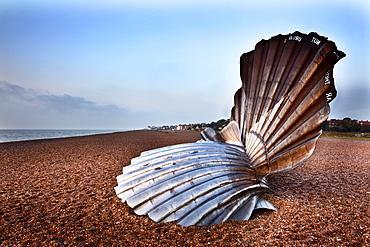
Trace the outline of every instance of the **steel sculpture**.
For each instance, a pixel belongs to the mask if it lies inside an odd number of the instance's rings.
[[[140,215],[147,215],[156,222],[165,222],[177,220],[183,226],[216,224],[229,220],[248,220],[255,209],[276,209],[261,196],[269,190],[266,180],[267,175],[293,168],[313,154],[316,142],[322,131],[321,124],[327,119],[330,110],[328,105],[336,96],[333,77],[333,66],[346,55],[337,49],[334,43],[326,38],[315,33],[305,34],[298,32],[286,35],[280,35],[258,42],[254,50],[241,56],[240,63],[242,86],[236,93],[229,123],[221,132],[217,133],[209,128],[201,133],[203,139],[195,143],[175,145],[144,152],[132,160],[130,165],[123,168],[123,174],[117,177],[118,185],[115,189],[118,196]]]

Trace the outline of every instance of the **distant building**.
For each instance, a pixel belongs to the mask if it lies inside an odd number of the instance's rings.
[[[353,124],[358,124],[359,121],[350,119],[351,118],[345,118],[342,120],[336,119],[332,119],[328,120],[327,119],[328,127],[331,128],[337,127],[345,122]]]
[[[350,132],[370,132],[370,124],[369,120],[363,121],[354,120],[348,117],[341,120],[337,119],[331,119],[324,122],[322,126],[323,130],[329,131]]]
[[[362,126],[365,125],[370,125],[370,121],[358,121],[356,122]]]
[[[208,127],[210,127],[210,124],[202,123],[189,124],[191,123],[187,124],[183,124],[175,125],[167,126],[169,125],[157,126],[149,126],[145,129],[150,130],[187,130],[200,131],[205,129]]]
[[[329,119],[331,120],[327,120],[328,126],[328,128],[332,128],[337,126],[339,121],[341,120],[333,119]]]
[[[179,124],[177,128],[177,130],[186,130],[187,126],[188,125],[180,124]]]
[[[179,127],[176,125],[164,125],[162,126],[149,126],[145,129],[150,130],[175,130]]]

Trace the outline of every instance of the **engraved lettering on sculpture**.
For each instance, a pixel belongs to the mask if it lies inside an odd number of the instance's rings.
[[[292,40],[300,42],[302,39],[302,37],[298,36],[289,36],[288,40]]]
[[[318,39],[319,38],[313,37],[311,41],[313,43],[317,45],[318,45],[322,42]]]
[[[328,93],[326,93],[326,97],[327,101],[330,101],[332,99],[331,95],[332,97],[332,93],[330,92]]]
[[[327,71],[324,78],[324,83],[325,85],[329,85],[330,83],[330,75],[328,71]]]
[[[338,53],[334,51],[333,53],[336,55],[337,60],[340,60],[342,58]]]

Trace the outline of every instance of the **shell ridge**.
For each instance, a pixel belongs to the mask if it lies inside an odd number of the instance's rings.
[[[143,178],[147,180],[151,180],[157,178],[159,173],[160,174],[164,172],[172,173],[180,169],[184,169],[189,167],[187,166],[192,166],[202,164],[201,162],[214,162],[212,163],[221,162],[237,162],[241,163],[245,162],[249,162],[249,159],[243,155],[242,156],[240,151],[224,146],[224,150],[217,149],[212,152],[209,151],[202,154],[197,153],[192,155],[184,155],[162,160],[136,170],[133,172],[127,172],[124,176],[120,175],[117,179],[119,183],[118,188],[126,187],[127,189],[138,184],[144,183]],[[119,193],[123,192],[121,188]],[[198,159],[203,158],[200,160]]]
[[[240,203],[239,199],[241,200],[245,200],[249,197],[256,194],[261,194],[267,191],[268,187],[263,184],[257,184],[248,186],[244,185],[241,185],[232,189],[226,193],[221,193],[217,195],[213,198],[205,202],[201,205],[180,219],[179,220],[180,224],[185,223],[184,225],[188,225],[189,223],[197,225],[211,225],[213,220],[218,217],[220,213],[227,208],[230,210],[224,215],[228,216],[232,215],[236,208],[234,207],[228,207],[231,205]],[[229,219],[229,217],[225,217],[222,221],[223,222]]]
[[[276,131],[280,130],[278,127]],[[293,100],[290,100],[291,103]],[[282,121],[281,121],[282,123],[284,122]],[[298,92],[300,92],[299,90]],[[288,103],[289,103],[289,102],[288,101]],[[279,120],[280,122],[280,119]],[[272,136],[273,136],[273,135],[272,134]]]
[[[161,205],[171,200],[176,200],[179,202],[184,203],[185,200],[184,193],[189,193],[193,191],[199,190],[200,187],[205,185],[214,181],[232,177],[236,181],[245,178],[245,171],[241,170],[215,170],[210,168],[207,169],[205,174],[196,174],[197,171],[193,171],[174,178],[165,183],[155,184],[152,188],[148,188],[140,194],[135,194],[135,196],[126,200],[129,205],[134,208],[135,212],[140,212],[140,214],[149,214]],[[199,169],[198,171],[202,172],[203,169]],[[192,194],[193,199],[196,194]],[[181,197],[181,199],[177,198]]]

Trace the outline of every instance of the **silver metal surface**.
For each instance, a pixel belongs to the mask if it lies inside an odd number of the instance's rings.
[[[328,103],[336,97],[333,76],[333,68],[336,62],[346,55],[337,49],[334,43],[315,33],[305,34],[297,32],[288,35],[279,35],[258,43],[253,51],[242,55],[240,63],[241,71],[242,87],[236,92],[230,122],[221,132],[217,133],[211,129],[207,129],[202,132],[203,140],[196,143],[174,145],[144,152],[138,157],[131,160],[131,165],[123,167],[123,174],[117,177],[118,185],[115,189],[119,198],[133,208],[137,214],[147,215],[156,222],[165,222],[177,220],[180,225],[209,225],[221,223],[228,220],[248,220],[256,208],[276,209],[261,196],[269,190],[265,178],[270,174],[292,168],[308,158],[313,152],[317,139],[321,133],[321,125],[328,117],[330,111]]]

